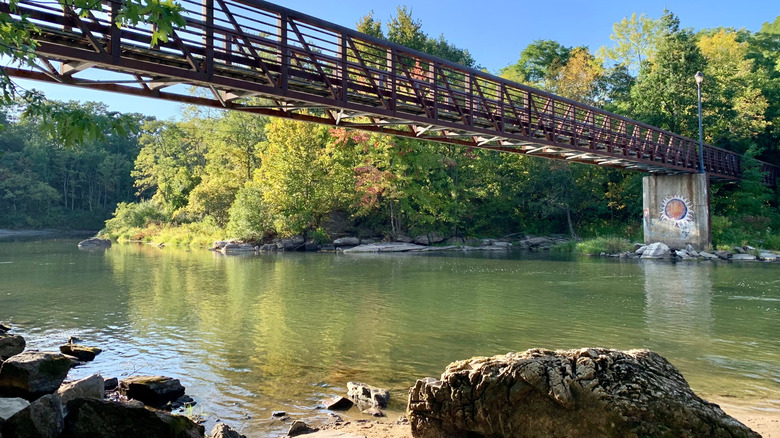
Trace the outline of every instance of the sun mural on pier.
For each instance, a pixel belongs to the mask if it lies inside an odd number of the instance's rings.
[[[693,222],[694,218],[693,205],[691,201],[680,195],[667,196],[661,203],[660,214],[660,219],[663,221],[669,221],[679,228],[687,228],[687,225]]]

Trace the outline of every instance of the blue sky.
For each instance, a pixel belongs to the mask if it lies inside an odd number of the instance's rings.
[[[356,0],[289,0],[276,3],[340,25],[353,28],[358,20],[373,9],[375,19],[386,22],[399,4],[411,8],[415,18],[422,20],[424,32],[433,37],[443,34],[448,41],[469,51],[478,63],[492,72],[517,61],[521,50],[536,39],[553,39],[567,46],[585,45],[596,51],[600,46],[612,44],[609,38],[614,23],[635,12],[658,18],[666,7],[679,16],[682,26],[698,29],[722,26],[758,31],[764,22],[773,21],[780,13],[780,0],[751,0],[737,1],[715,0],[648,0],[638,1],[552,0],[516,1],[506,0],[477,2],[473,0],[398,0],[394,2],[371,2]],[[139,112],[165,119],[178,116],[180,109],[177,103],[25,81],[18,81],[26,88],[37,88],[45,92],[48,97],[60,100],[89,100],[106,102],[112,110],[124,112]]]

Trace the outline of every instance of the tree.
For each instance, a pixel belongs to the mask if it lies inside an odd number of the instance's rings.
[[[339,153],[330,142],[328,127],[303,122],[280,119],[272,119],[265,129],[269,145],[262,155],[262,165],[257,175],[259,186],[263,194],[263,201],[269,212],[273,216],[274,228],[279,234],[287,236],[304,233],[317,228],[322,218],[326,213],[345,206],[352,198],[349,193],[352,181],[351,167],[343,165],[339,160]]]
[[[662,29],[655,56],[641,68],[637,81],[631,92],[633,107],[631,116],[649,124],[689,137],[698,137],[697,108],[697,101],[694,77],[696,72],[705,68],[705,60],[697,46],[695,37],[691,29],[680,29],[679,19],[672,13],[666,10],[661,19]]]
[[[550,77],[555,75],[560,68],[567,63],[572,51],[572,47],[565,47],[556,41],[550,40],[537,40],[530,44],[521,52],[520,57],[516,63],[500,70],[499,75],[507,79],[526,84],[537,86],[541,84]]]
[[[422,20],[415,20],[412,16],[412,11],[403,6],[398,6],[396,15],[390,18],[387,24],[387,40],[415,50],[421,51],[425,50],[428,37],[421,30],[422,24]]]
[[[710,36],[705,34],[699,41],[698,46],[706,61],[704,69],[705,81],[703,85],[703,92],[706,103],[703,110],[707,128],[706,133],[706,141],[742,152],[746,151],[757,135],[764,132],[767,126],[764,116],[769,104],[758,86],[760,77],[765,76],[765,72],[754,72],[754,60],[748,58],[748,43],[737,41],[737,32],[721,30]]]
[[[554,77],[549,80],[549,84],[546,88],[559,95],[576,101],[591,104],[595,103],[600,78],[603,74],[603,69],[599,62],[584,48],[576,48],[571,51],[568,61],[557,71]]]
[[[107,119],[111,123],[95,124],[88,118],[88,114],[74,107],[47,100],[40,92],[33,90],[28,91],[19,89],[4,69],[0,67],[0,105],[11,105],[17,97],[26,103],[25,111],[27,115],[40,117],[44,123],[40,127],[57,135],[67,145],[102,139],[102,133],[108,131],[123,135],[127,126],[123,120]],[[182,6],[172,0],[129,0],[116,3],[121,6],[115,19],[119,27],[134,25],[143,22],[151,25],[151,45],[155,46],[159,40],[166,41],[176,28],[184,26],[185,22]],[[10,11],[16,16],[0,13],[0,56],[6,58],[10,64],[22,65],[34,67],[36,59],[35,50],[37,46],[34,36],[39,30],[26,16],[17,14],[18,0],[9,0]],[[83,15],[90,11],[103,12],[104,3],[92,0],[62,0],[58,2],[64,7],[72,8],[76,13]]]
[[[643,13],[638,16],[634,12],[630,18],[624,18],[613,26],[613,33],[609,36],[614,43],[613,48],[603,47],[599,50],[599,55],[606,60],[627,68],[629,72],[636,74],[642,66],[642,62],[651,58],[656,50],[659,35],[663,30],[660,21],[649,18]]]
[[[176,123],[150,121],[144,127],[145,134],[140,139],[142,148],[135,162],[135,167],[132,173],[139,196],[149,196],[161,205],[169,215],[188,205],[190,192],[200,183],[205,163],[205,158],[203,142],[197,135],[197,131],[190,129],[184,122]]]

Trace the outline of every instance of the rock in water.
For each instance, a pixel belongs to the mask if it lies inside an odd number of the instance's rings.
[[[670,248],[665,244],[660,242],[656,242],[651,244],[646,247],[641,256],[642,259],[661,259],[670,257],[671,252]]]
[[[717,405],[706,402],[694,394],[679,371],[660,355],[647,350],[622,351],[602,349],[585,349],[553,352],[548,350],[534,349],[525,352],[489,357],[479,357],[450,364],[439,380],[428,378],[418,381],[410,392],[408,410],[413,436],[417,438],[516,437],[582,437],[761,437],[723,412]]]
[[[387,407],[388,400],[390,395],[388,390],[380,389],[361,383],[347,382],[348,396],[361,410],[366,410],[374,407],[383,409]]]
[[[2,433],[6,436],[12,437],[37,438],[58,438],[64,429],[62,406],[59,396],[55,395],[47,395],[40,398],[24,409],[20,411],[7,420],[2,426]]]
[[[99,438],[203,438],[205,429],[186,417],[147,409],[141,406],[136,406],[110,401],[85,398],[70,401],[67,405],[68,415],[65,420],[65,431],[62,438],[78,438],[82,437]]]
[[[78,247],[82,249],[94,249],[107,248],[111,247],[111,241],[108,239],[104,239],[93,237],[94,238],[87,239],[78,243]]]
[[[121,380],[119,384],[119,392],[129,398],[141,401],[146,404],[152,406],[161,406],[170,401],[173,401],[184,395],[185,389],[181,384],[179,380],[168,377],[160,376],[133,376]]]
[[[72,365],[72,361],[64,355],[56,353],[38,352],[27,352],[12,356],[0,366],[0,394],[4,395],[19,396],[32,401],[42,395],[50,394],[56,391],[65,378]]]
[[[240,434],[227,425],[223,423],[217,423],[212,430],[208,438],[246,438],[245,436]]]
[[[344,397],[336,396],[323,401],[324,409],[338,411],[342,411],[349,410],[353,405],[352,401]]]
[[[16,355],[23,352],[26,345],[25,339],[19,335],[12,335],[8,334],[4,331],[0,331],[0,361],[7,359],[12,356]]]
[[[77,358],[82,361],[90,361],[94,360],[96,355],[102,352],[100,348],[81,345],[73,343],[70,343],[59,346],[61,353],[76,357]]]

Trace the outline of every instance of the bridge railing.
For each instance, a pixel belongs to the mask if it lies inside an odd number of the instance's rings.
[[[91,66],[128,72],[145,77],[144,88],[182,83],[210,87],[226,106],[235,99],[255,95],[272,98],[280,108],[318,107],[368,116],[376,126],[410,125],[419,137],[505,151],[558,157],[578,161],[658,172],[699,172],[698,141],[658,128],[391,43],[292,10],[259,0],[181,0],[187,23],[166,41],[152,45],[152,29],[143,25],[118,28],[112,24],[118,12],[119,0],[106,1],[104,11],[80,15],[55,3],[21,0],[19,10],[42,28],[40,40],[48,45],[38,49],[74,71]],[[738,179],[742,174],[741,155],[705,144],[703,152],[705,170],[715,178]],[[775,184],[778,172],[776,167],[763,163],[767,183]],[[345,124],[331,114],[325,123]]]

